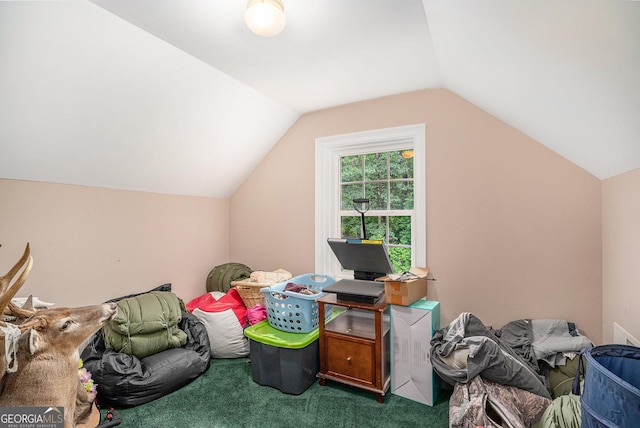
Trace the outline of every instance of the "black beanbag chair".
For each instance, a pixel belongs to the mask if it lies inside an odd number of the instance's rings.
[[[116,407],[131,407],[149,402],[176,390],[189,383],[209,368],[210,360],[210,346],[207,330],[199,320],[187,311],[182,311],[182,318],[178,324],[179,328],[187,334],[187,342],[184,347],[170,349],[139,359],[137,357],[106,348],[101,330],[94,334],[81,354],[84,366],[91,374],[96,384],[100,403]],[[170,291],[170,283],[153,289],[160,291]],[[113,301],[135,296],[131,295],[112,300]]]

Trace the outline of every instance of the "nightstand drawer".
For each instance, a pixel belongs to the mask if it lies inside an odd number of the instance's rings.
[[[371,385],[375,385],[375,342],[349,338],[344,336],[336,336],[326,333],[327,347],[327,366],[328,372],[336,376],[344,377]]]

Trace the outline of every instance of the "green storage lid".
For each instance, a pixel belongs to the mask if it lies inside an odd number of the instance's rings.
[[[319,335],[319,329],[317,328],[308,333],[295,333],[283,331],[272,327],[266,319],[245,329],[244,333],[248,338],[261,343],[281,348],[298,349],[302,349],[318,339]],[[343,311],[334,309],[330,319],[332,319],[339,313]]]
[[[283,348],[298,349],[306,347],[319,337],[319,331],[317,328],[310,332],[305,334],[287,332],[276,329],[270,325],[266,319],[245,329],[244,332],[245,336],[255,341],[265,344]]]

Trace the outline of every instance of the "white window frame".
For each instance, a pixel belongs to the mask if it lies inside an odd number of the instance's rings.
[[[341,232],[339,215],[340,209],[340,157],[366,153],[383,152],[404,149],[414,149],[414,226],[412,230],[412,265],[426,268],[426,151],[425,124],[416,124],[326,137],[316,138],[315,145],[315,273],[344,277],[337,259],[326,242],[328,238],[340,237]]]

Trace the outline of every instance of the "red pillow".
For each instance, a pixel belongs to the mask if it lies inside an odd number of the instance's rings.
[[[235,288],[231,288],[224,296],[216,300],[210,292],[195,298],[186,304],[187,311],[192,312],[196,308],[206,312],[222,312],[231,309],[234,313],[240,323],[243,327],[247,324],[247,310],[239,294]]]

